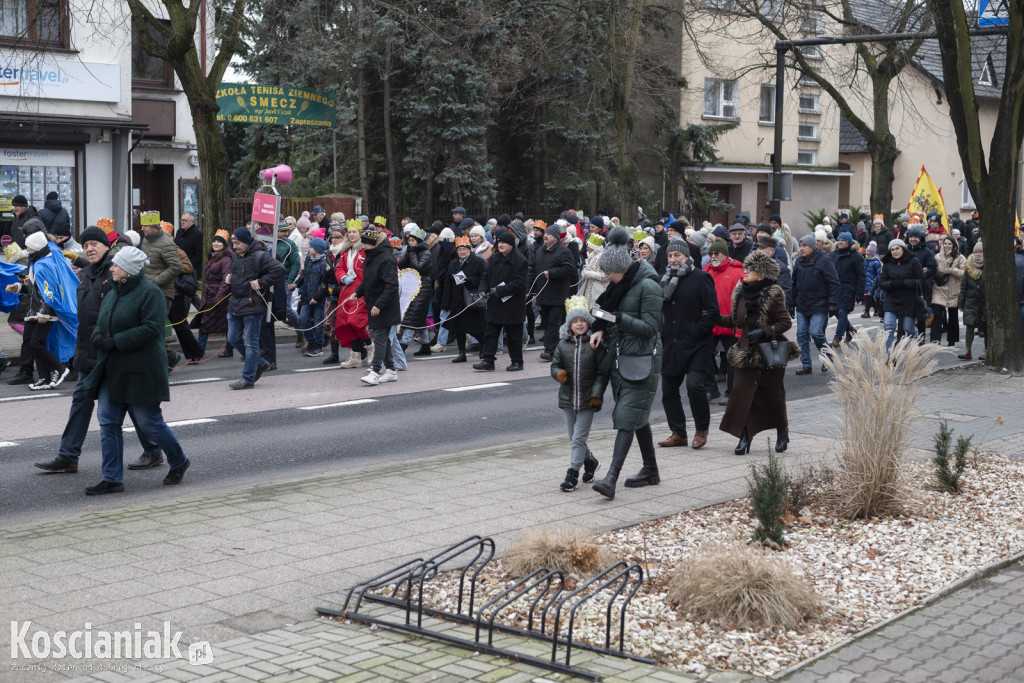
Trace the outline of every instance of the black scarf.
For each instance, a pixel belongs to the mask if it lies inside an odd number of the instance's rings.
[[[759,317],[761,310],[761,295],[767,288],[776,282],[767,278],[763,278],[753,283],[741,282],[741,296],[747,300],[746,313],[748,317]]]
[[[640,261],[634,261],[624,274],[620,282],[614,283],[610,282],[603,293],[596,299],[596,304],[604,310],[613,313],[618,313],[623,299],[630,288],[633,280],[637,275],[640,265]],[[599,319],[595,321],[595,329],[604,329],[607,325],[606,321]]]

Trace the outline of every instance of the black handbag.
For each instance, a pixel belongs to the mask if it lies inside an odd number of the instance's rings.
[[[484,311],[486,307],[486,297],[484,292],[474,293],[467,288],[463,288],[464,309]]]
[[[657,348],[657,341],[655,338],[651,354],[625,355],[620,353],[618,341],[616,345],[616,367],[620,377],[624,380],[633,383],[644,383],[650,378],[653,372],[653,362]]]
[[[193,298],[197,292],[199,285],[198,281],[193,273],[181,273],[174,279],[174,286],[177,291],[187,299]]]
[[[777,338],[774,325],[771,326],[772,337],[770,341],[756,343],[757,349],[764,368],[770,369],[785,368],[789,360],[790,346],[788,341],[784,340],[780,342]]]

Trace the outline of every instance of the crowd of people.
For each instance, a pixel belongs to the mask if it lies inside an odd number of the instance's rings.
[[[367,387],[397,381],[410,343],[420,342],[413,356],[429,356],[456,347],[452,364],[471,362],[473,371],[494,372],[498,351],[507,349],[509,373],[524,370],[524,345],[542,343],[540,361],[550,363],[571,444],[570,467],[560,488],[571,492],[581,481],[614,498],[618,476],[635,437],[644,465],[625,487],[660,483],[649,417],[659,382],[671,435],[657,446],[703,448],[709,440],[711,401],[727,406],[719,428],[737,438],[736,455],[747,453],[754,435],[774,428],[778,452],[789,447],[783,360],[800,358],[795,375],[804,375],[857,333],[852,312],[862,304],[862,319],[880,315],[888,347],[903,334],[956,346],[961,314],[966,328],[964,359],[971,359],[974,336],[984,337],[986,318],[983,249],[978,215],[946,232],[938,215],[904,216],[890,230],[881,216],[827,220],[797,240],[778,214],[754,225],[744,211],[728,226],[705,223],[698,228],[666,211],[655,221],[638,209],[634,228],[600,210],[592,218],[569,209],[550,225],[521,215],[473,218],[456,206],[449,224],[438,220],[425,229],[406,217],[392,233],[383,217],[328,215],[321,206],[271,225],[252,224],[214,234],[208,254],[194,216],[185,212],[178,227],[147,220],[119,235],[110,223],[87,228],[76,242],[57,205],[49,206],[49,224],[36,212],[9,229],[3,308],[23,338],[19,372],[9,383],[44,391],[75,377],[71,411],[56,459],[36,466],[51,472],[75,472],[94,403],[99,400],[104,479],[89,494],[123,490],[121,424],[126,413],[134,420],[144,451],[129,469],[157,467],[166,457],[172,469],[165,483],[179,483],[189,462],[158,411],[168,395],[168,374],[182,364],[207,360],[210,335],[227,335],[216,357],[241,356],[241,376],[228,385],[234,390],[252,389],[266,372],[277,370],[276,321],[293,327],[301,354],[344,369],[365,369],[358,381]],[[617,439],[605,477],[594,481],[600,463],[587,446],[587,434],[610,383]],[[778,341],[789,357],[769,364],[758,345]],[[125,378],[133,372],[146,373],[146,388],[130,388]],[[695,430],[689,439],[681,393],[684,386]],[[1024,307],[1024,253],[1018,253],[1018,287]],[[166,344],[164,322],[169,319],[181,352]],[[52,296],[70,283],[77,287],[77,298]],[[831,341],[825,337],[830,317],[838,321]],[[795,321],[795,345],[785,337]]]

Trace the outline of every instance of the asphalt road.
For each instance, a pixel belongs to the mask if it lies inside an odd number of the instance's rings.
[[[536,358],[538,351],[527,351],[527,373],[478,373],[465,366],[451,366],[446,357],[423,360],[410,358],[410,367],[386,393],[358,386],[359,370],[319,372],[321,359],[306,359],[284,344],[279,351],[279,369],[251,392],[226,392],[226,381],[241,370],[237,359],[217,360],[174,372],[172,382],[184,384],[164,408],[174,431],[193,464],[180,487],[165,487],[160,483],[168,468],[125,472],[125,493],[86,498],[82,489],[100,480],[98,431],[89,431],[78,474],[46,474],[32,465],[55,456],[60,432],[66,419],[71,385],[60,388],[64,396],[33,400],[25,387],[10,387],[0,380],[0,501],[0,526],[51,520],[112,509],[112,498],[117,507],[225,491],[242,487],[265,485],[381,463],[389,463],[564,433],[563,415],[557,407],[556,386]],[[798,364],[791,364],[786,383],[789,400],[826,394],[829,375],[816,370],[805,378],[792,375]],[[242,412],[227,409],[236,404],[240,393],[248,399],[273,396],[274,407]],[[345,393],[331,402],[309,393],[310,386],[344,386]],[[19,438],[19,425],[37,424],[47,422],[48,435]],[[199,417],[173,423],[172,409],[185,410],[193,403],[202,406]],[[134,459],[141,451],[134,434],[125,434],[125,462]],[[593,429],[611,428],[611,409],[599,412]],[[712,436],[724,407],[712,406]],[[658,395],[651,421],[664,422]],[[951,353],[940,358],[941,365],[958,364]]]

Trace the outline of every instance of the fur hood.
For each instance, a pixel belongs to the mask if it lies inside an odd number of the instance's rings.
[[[777,261],[772,257],[765,254],[757,250],[750,253],[743,262],[744,269],[760,274],[762,278],[774,281],[778,279],[780,272],[780,268]]]
[[[972,279],[978,281],[983,275],[984,264],[980,267],[975,264],[973,254],[967,258],[965,267],[966,275]]]

